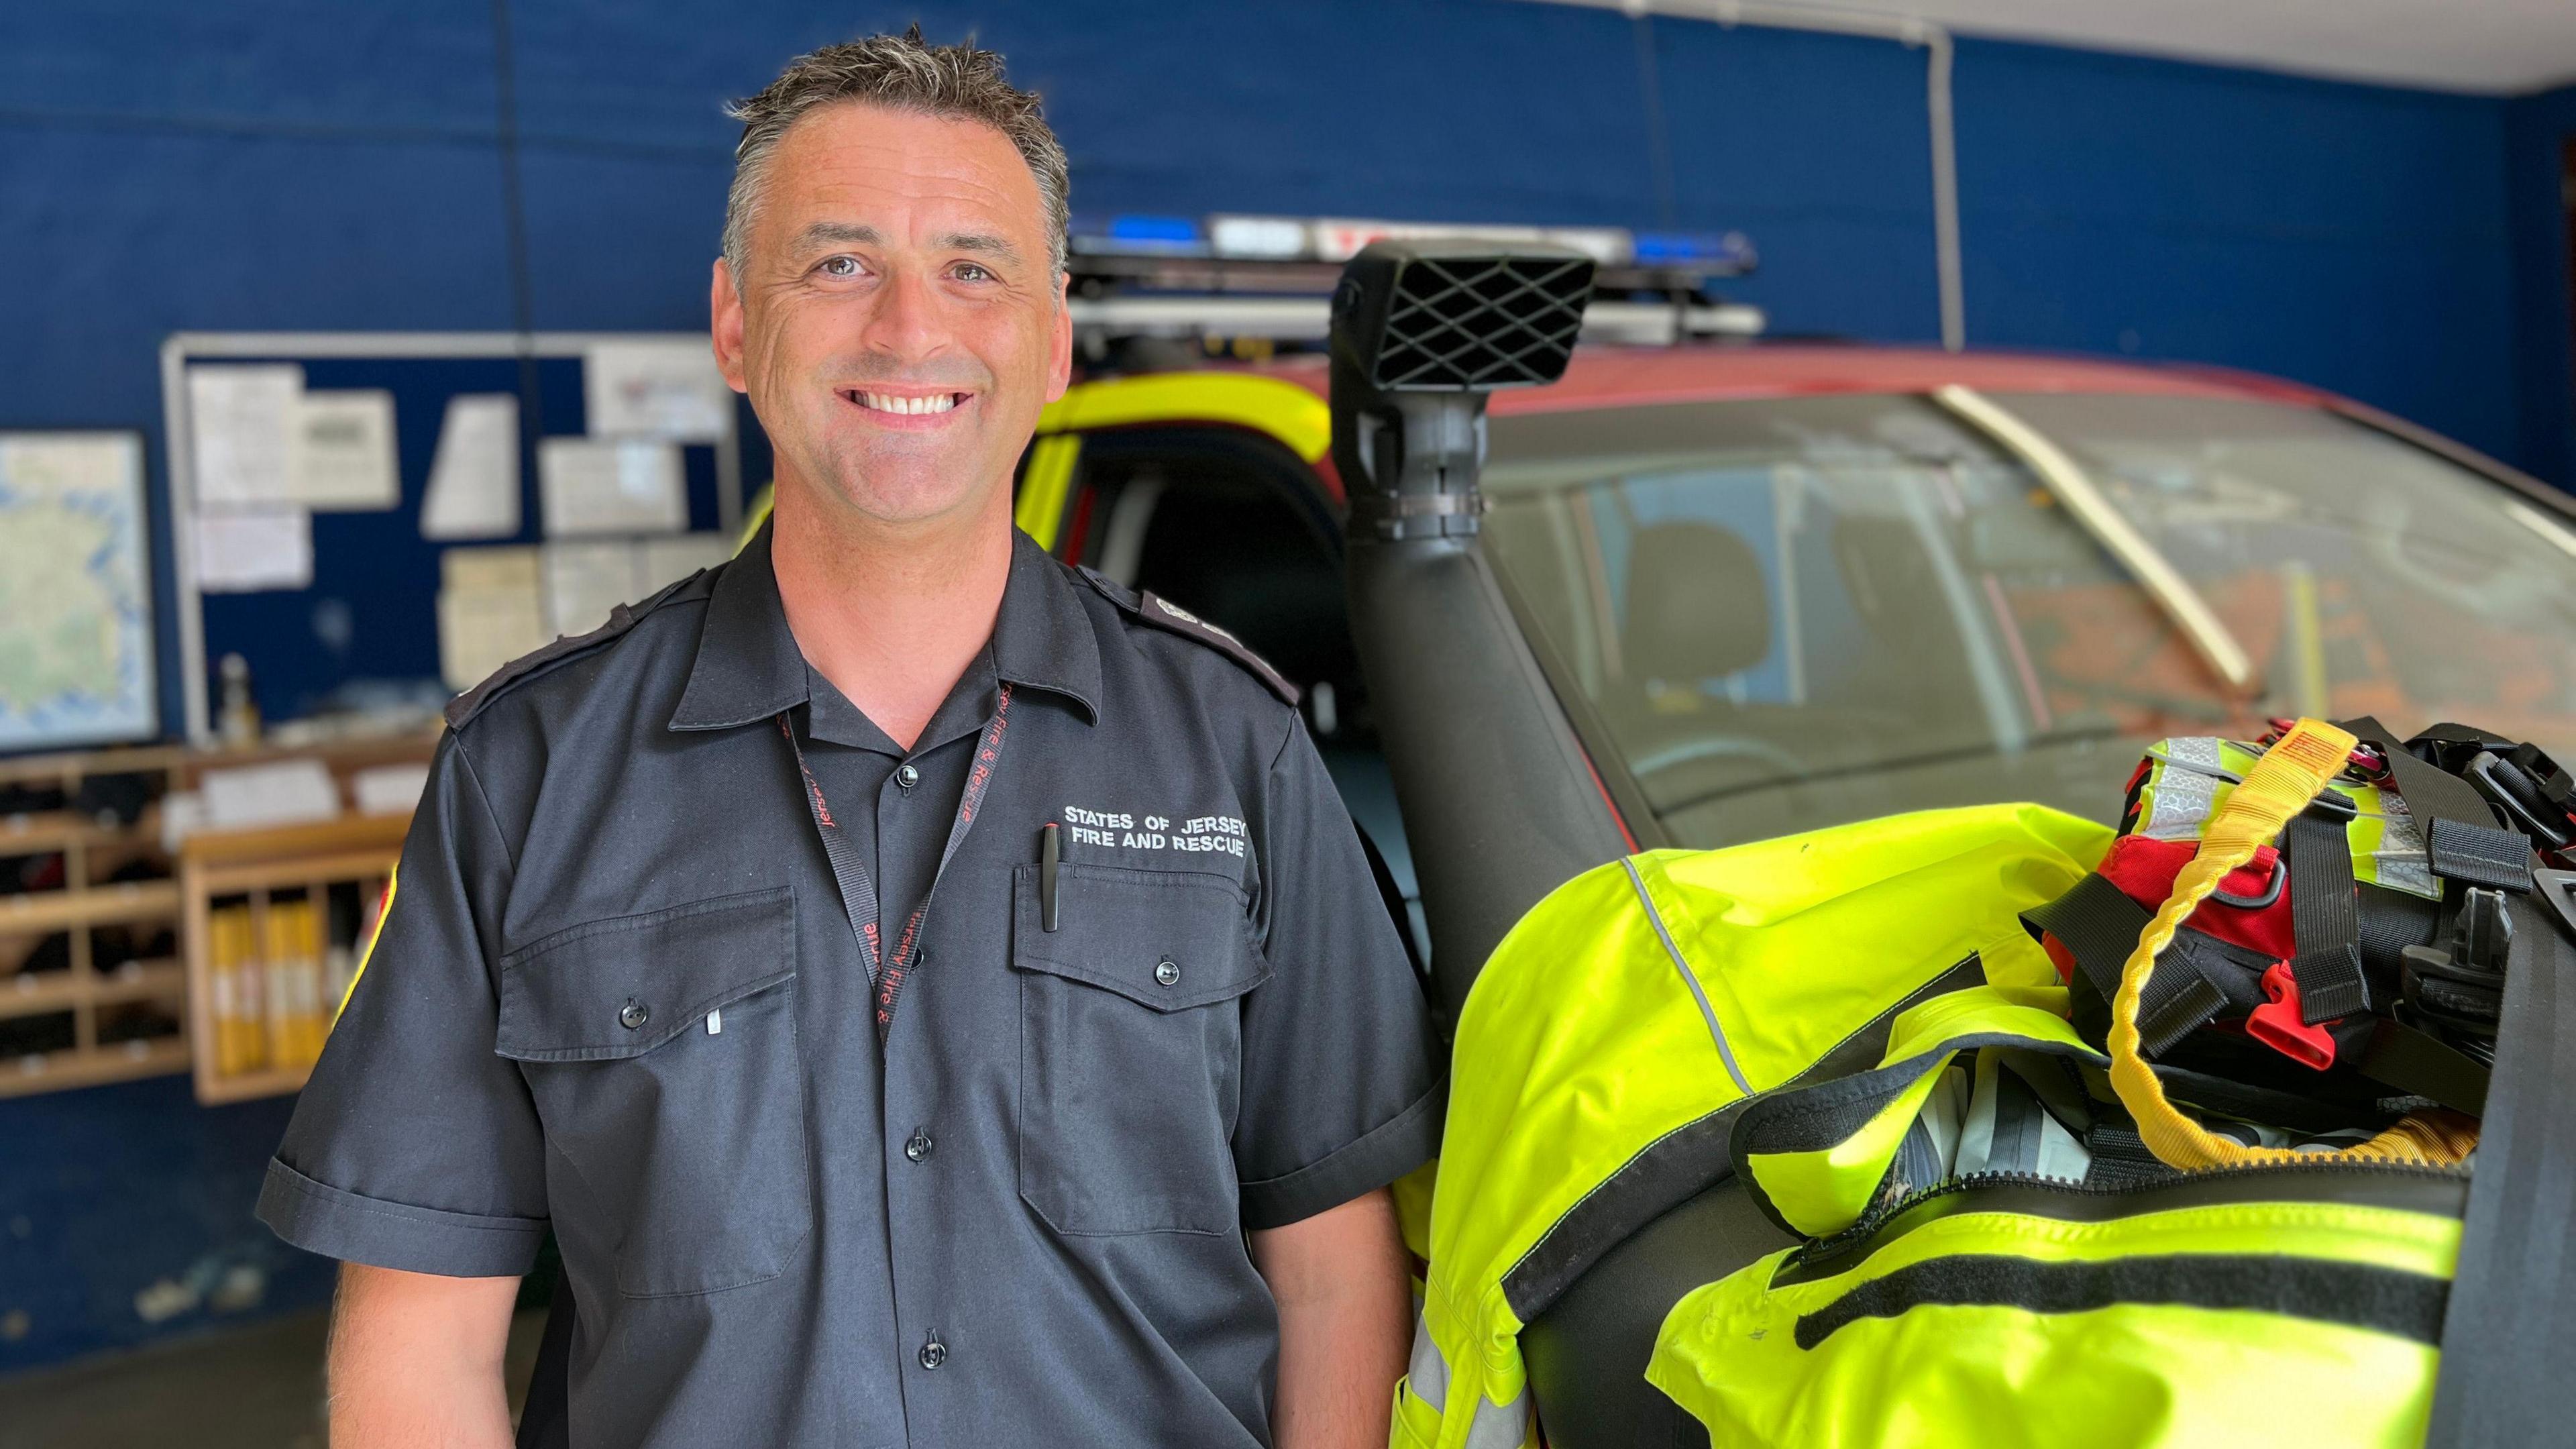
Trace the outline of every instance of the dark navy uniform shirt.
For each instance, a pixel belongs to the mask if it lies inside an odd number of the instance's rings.
[[[784,621],[764,534],[741,555],[460,699],[412,828],[379,935],[271,1168],[259,1211],[291,1243],[347,1260],[450,1276],[524,1273],[550,1225],[581,1311],[569,1358],[569,1433],[574,1445],[1266,1445],[1277,1358],[1277,1312],[1243,1240],[1386,1185],[1433,1154],[1442,1104],[1422,999],[1352,828],[1293,706],[1184,615],[1066,568],[1020,536],[993,637],[909,752],[898,747],[806,665]],[[974,822],[932,895],[920,948],[881,1044],[866,966],[778,717],[791,721],[819,786],[879,888],[888,938],[928,891],[975,753],[1007,687],[1007,736]],[[1039,922],[1040,826],[1062,832],[1057,929]]]

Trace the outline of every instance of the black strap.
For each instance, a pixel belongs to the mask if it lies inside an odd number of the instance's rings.
[[[2396,789],[2426,837],[2429,865],[2436,875],[2494,888],[2495,861],[2510,860],[2517,887],[2528,867],[2529,843],[2520,833],[2498,829],[2494,811],[2476,789],[2460,777],[2416,756],[2374,717],[2363,716],[2339,725],[2384,756]]]
[[[881,942],[880,903],[873,880],[834,813],[804,754],[789,712],[776,716],[776,724],[791,747],[812,817],[830,863],[844,908],[874,989],[876,1021],[881,1043],[889,1032],[902,982],[918,960],[921,928],[940,879],[973,825],[1006,737],[1011,687],[1006,681],[998,686],[995,713],[983,732],[960,798],[959,806],[930,885],[889,951]]]
[[[2576,1203],[2576,1048],[2576,924],[2576,872],[2536,872],[2538,893],[2507,897],[2519,948],[2507,976],[2497,1055],[2478,1146],[2459,1262],[2445,1316],[2439,1372],[2426,1444],[2431,1449],[2564,1442],[2576,1412],[2576,1243],[2568,1228]]]
[[[2348,833],[2349,808],[2338,809],[2321,799],[2286,826],[2283,865],[2288,868],[2295,950],[2290,970],[2300,992],[2302,1022],[2311,1025],[2367,1012],[2372,1004],[2359,953],[2359,920]],[[2344,797],[2328,792],[2339,805]]]
[[[2138,1016],[2142,1053],[2155,1058],[2233,1005],[2249,1008],[2261,998],[2227,990],[2229,970],[2258,980],[2262,965],[2205,933],[2179,930],[2142,987]],[[2107,1010],[2120,985],[2121,973],[2153,914],[2096,872],[2056,900],[2023,912],[2022,920],[2055,936],[2073,957],[2080,977],[2091,990],[2081,1028],[2107,1032]]]
[[[2366,1076],[2401,1093],[2426,1099],[2472,1116],[2482,1114],[2489,1089],[2489,1068],[2428,1033],[2385,1016],[2374,1019],[2372,1038],[2354,1065]]]
[[[2161,1162],[2146,1145],[2133,1124],[2125,1119],[2113,1120],[2107,1115],[2095,1123],[2085,1136],[2090,1162],[2084,1182],[2085,1187],[2116,1191],[2176,1178],[2176,1170]]]
[[[2433,820],[2427,832],[2428,854],[2438,875],[2477,887],[2521,892],[2529,889],[2530,839],[2519,832],[2473,825],[2447,818]]]

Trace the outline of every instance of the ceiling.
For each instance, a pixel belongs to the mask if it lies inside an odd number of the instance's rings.
[[[1961,33],[2162,56],[2326,77],[2491,94],[2514,94],[2576,83],[2576,0],[1888,0],[1884,3],[1842,4],[1826,0],[1766,0],[1743,8],[1854,12],[1922,18]],[[1708,0],[1650,4],[1665,12],[1706,13],[1717,7]]]

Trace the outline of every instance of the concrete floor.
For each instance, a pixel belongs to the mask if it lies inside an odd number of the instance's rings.
[[[0,1449],[129,1449],[133,1446],[186,1445],[190,1449],[324,1449],[322,1363],[328,1314],[316,1310],[0,1380]],[[545,1317],[542,1311],[523,1312],[513,1324],[508,1371],[513,1412],[522,1401]]]

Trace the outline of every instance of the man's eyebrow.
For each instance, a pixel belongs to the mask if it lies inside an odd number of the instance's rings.
[[[937,249],[963,251],[993,256],[1015,265],[1021,261],[1019,253],[1007,240],[997,235],[977,233],[952,233],[935,238],[934,245]]]
[[[837,222],[817,222],[807,226],[796,238],[797,250],[827,244],[883,245],[883,236],[876,230],[868,225]]]

